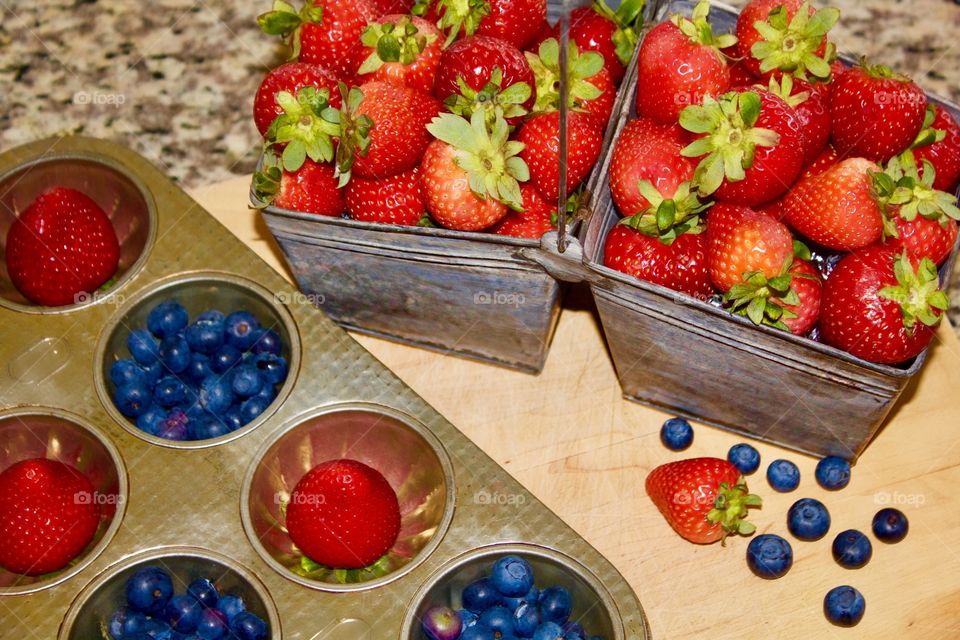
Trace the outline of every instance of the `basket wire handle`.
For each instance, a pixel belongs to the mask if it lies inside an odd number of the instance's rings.
[[[567,222],[566,218],[567,188],[567,168],[568,146],[566,133],[568,117],[568,54],[569,32],[569,16],[571,11],[582,3],[577,0],[564,0],[559,22],[560,39],[559,45],[560,93],[559,129],[560,134],[559,155],[559,191],[557,225],[557,251],[562,254],[566,248],[566,232]]]

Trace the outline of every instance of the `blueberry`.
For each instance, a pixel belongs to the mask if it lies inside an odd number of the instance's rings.
[[[564,636],[564,632],[561,626],[553,622],[545,622],[536,629],[532,637],[532,640],[563,640]]]
[[[539,607],[534,603],[523,602],[514,609],[513,616],[513,620],[514,630],[517,635],[523,638],[530,638],[541,622]]]
[[[186,327],[189,320],[188,314],[183,306],[175,301],[170,300],[158,303],[149,313],[147,319],[147,327],[152,334],[161,339],[174,336]]]
[[[576,622],[568,622],[564,627],[565,637],[564,635],[565,640],[587,640],[586,632],[583,627],[583,626]]]
[[[216,604],[217,609],[225,615],[229,624],[231,624],[236,616],[246,610],[243,599],[238,596],[231,594],[221,595]]]
[[[218,310],[212,309],[203,312],[197,316],[195,322],[211,322],[221,324],[225,323],[226,316]]]
[[[907,517],[899,510],[892,508],[884,508],[877,512],[874,517],[872,523],[872,530],[877,539],[886,543],[895,543],[900,541],[908,534],[909,524]]]
[[[174,631],[170,625],[162,620],[157,618],[151,618],[146,621],[142,632],[155,640],[173,640]]]
[[[125,635],[135,633],[141,629],[146,619],[142,614],[134,611],[125,606],[120,606],[111,616],[108,621],[107,626],[108,634],[112,640],[120,640]]]
[[[144,329],[131,331],[127,339],[127,346],[130,353],[136,362],[142,365],[147,366],[157,362],[160,356],[159,344],[150,333],[150,332]]]
[[[428,640],[458,640],[463,629],[463,623],[456,611],[444,606],[434,606],[425,612],[421,620],[421,626]]]
[[[462,594],[462,600],[464,608],[474,613],[479,614],[483,613],[486,609],[501,603],[501,595],[488,578],[482,578],[464,587]]]
[[[833,556],[837,563],[848,569],[856,569],[865,566],[872,557],[872,546],[868,537],[860,531],[851,529],[839,533],[834,540],[832,547]]]
[[[791,461],[784,459],[778,459],[770,463],[766,473],[767,479],[771,487],[776,491],[783,493],[793,491],[799,486],[800,480],[800,473],[798,467]]]
[[[559,586],[547,588],[541,591],[539,598],[539,607],[542,620],[546,622],[553,622],[559,624],[564,624],[571,613],[572,607],[572,599],[570,593],[565,587]]]
[[[173,336],[162,341],[160,345],[160,353],[161,361],[165,369],[170,373],[179,374],[185,371],[189,365],[191,360],[191,352],[186,340],[181,337]]]
[[[162,438],[170,440],[180,441],[188,439],[188,429],[187,427],[189,420],[184,412],[180,410],[175,410],[170,412],[167,418],[162,424],[160,431],[156,434]]]
[[[222,414],[228,410],[234,399],[233,393],[229,382],[223,378],[209,377],[201,383],[199,395],[199,402],[202,407],[216,414]]]
[[[187,594],[180,594],[172,597],[166,606],[164,615],[175,631],[187,634],[191,633],[195,631],[201,619],[202,608],[199,602],[194,598]]]
[[[234,394],[244,398],[256,395],[260,391],[263,386],[263,381],[257,369],[251,365],[244,364],[235,368],[233,373],[231,386]]]
[[[199,578],[192,581],[187,588],[187,593],[196,599],[199,603],[205,607],[210,608],[216,607],[219,599],[219,594],[217,589],[213,582],[206,578]]]
[[[253,421],[261,415],[269,406],[270,402],[267,402],[266,399],[259,396],[255,396],[246,400],[241,404],[240,411],[240,417],[244,425]]]
[[[241,361],[242,355],[240,351],[235,347],[230,345],[224,345],[214,353],[210,359],[210,366],[214,373],[221,374],[229,370]]]
[[[660,432],[660,439],[664,446],[673,451],[680,451],[688,448],[692,444],[693,438],[693,430],[689,422],[683,418],[675,417],[669,419],[663,423]]]
[[[490,580],[503,597],[519,597],[525,595],[533,585],[534,581],[533,570],[529,562],[515,555],[508,555],[497,560],[492,569]]]
[[[234,403],[221,417],[222,421],[229,431],[234,431],[244,426],[243,420],[241,416],[241,412],[240,405]]]
[[[457,609],[457,614],[460,618],[463,624],[464,629],[470,626],[477,624],[479,617],[477,614],[472,612],[465,609]]]
[[[774,579],[779,578],[786,574],[792,566],[793,558],[792,548],[784,538],[773,534],[763,534],[753,538],[750,542],[747,549],[747,561],[750,568],[757,576],[767,579]]]
[[[273,402],[279,394],[273,384],[263,384],[259,392],[254,397],[261,399],[265,402],[267,407]]]
[[[835,456],[829,456],[819,461],[816,467],[815,474],[818,484],[825,489],[830,490],[839,490],[844,488],[849,484],[851,470],[849,462],[842,458]]]
[[[850,586],[845,585],[829,590],[824,599],[824,613],[827,619],[833,624],[844,627],[852,627],[859,623],[865,613],[865,599],[858,590]]]
[[[283,343],[279,335],[274,331],[270,329],[262,329],[251,349],[254,354],[265,353],[270,353],[278,356],[281,354]]]
[[[158,360],[149,365],[140,365],[146,377],[147,383],[151,387],[164,375],[165,371],[161,362]]]
[[[503,598],[503,604],[512,610],[516,610],[521,604],[526,603],[536,605],[538,602],[539,592],[536,586],[531,586],[530,590],[525,595],[518,597],[507,597]]]
[[[268,636],[266,623],[260,618],[247,610],[238,614],[233,620],[230,625],[231,637],[235,637],[239,640],[265,640]]]
[[[148,379],[144,370],[132,359],[122,359],[114,362],[111,366],[109,375],[112,382],[117,387],[134,382],[138,382],[144,384],[148,384]]]
[[[203,417],[196,419],[192,419],[188,425],[188,438],[191,440],[206,440],[220,437],[227,434],[231,431],[228,425],[216,417]]]
[[[152,403],[152,394],[147,385],[135,382],[121,386],[117,389],[114,395],[114,401],[117,408],[123,415],[129,418],[137,418],[146,412]]]
[[[206,321],[198,320],[188,326],[184,334],[184,336],[193,351],[204,354],[209,354],[213,353],[223,345],[225,338],[224,322]]]
[[[493,631],[484,625],[478,623],[464,629],[459,638],[459,640],[497,640]]]
[[[495,635],[499,638],[506,634],[512,634],[513,630],[513,624],[512,611],[501,605],[497,605],[489,608],[480,615],[479,619],[479,623],[488,627],[494,631]]]
[[[255,355],[253,362],[259,371],[265,381],[271,384],[282,384],[286,379],[289,371],[288,364],[285,358],[272,354],[264,353]]]
[[[167,408],[174,407],[183,402],[186,396],[186,389],[184,384],[177,378],[173,376],[165,376],[159,380],[154,388],[154,399],[156,403],[162,407]]]
[[[228,315],[225,320],[226,342],[242,351],[248,349],[253,346],[259,335],[260,325],[256,318],[250,313],[246,311],[238,311]]]
[[[191,360],[187,368],[183,373],[187,381],[195,385],[199,385],[203,380],[213,374],[209,357],[201,353],[191,353]]]
[[[759,468],[760,460],[759,452],[751,445],[745,443],[741,443],[733,446],[729,451],[727,458],[742,474],[747,475],[754,473]]]
[[[813,541],[822,538],[830,528],[831,520],[828,510],[822,502],[811,498],[804,498],[797,501],[789,508],[787,518],[787,528],[793,536],[804,541]]]
[[[203,609],[201,618],[196,631],[196,635],[203,640],[218,640],[226,635],[229,630],[225,615],[217,609]],[[238,615],[234,620],[234,626],[237,626],[239,621],[249,613],[245,612]],[[235,632],[237,636],[243,638],[240,634]]]
[[[141,430],[152,435],[158,435],[168,415],[166,410],[153,404],[142,414],[137,418],[136,423]]]
[[[158,566],[147,566],[134,573],[128,580],[126,584],[126,595],[129,606],[134,610],[145,614],[156,615],[162,613],[173,593],[173,587],[169,574]]]

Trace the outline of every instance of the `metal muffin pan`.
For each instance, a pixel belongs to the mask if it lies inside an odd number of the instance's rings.
[[[598,594],[614,631],[609,640],[650,638],[649,628],[637,596],[614,567],[302,295],[143,158],[113,143],[70,136],[30,144],[0,154],[0,194],[8,194],[30,179],[34,196],[58,182],[81,187],[93,176],[116,173],[146,213],[143,249],[124,279],[110,290],[66,309],[31,308],[21,302],[0,305],[0,449],[4,465],[41,454],[66,460],[93,474],[94,484],[115,496],[116,512],[87,552],[63,572],[11,586],[14,576],[0,576],[6,636],[94,640],[114,605],[119,586],[136,565],[165,564],[180,581],[203,573],[252,598],[272,628],[272,637],[336,640],[398,640],[411,610],[420,610],[421,588],[462,556],[500,544],[521,543],[550,559],[556,575],[578,592],[582,583]],[[140,433],[111,407],[107,360],[125,353],[120,336],[125,328],[141,324],[151,303],[171,295],[192,312],[218,305],[250,307],[262,322],[273,323],[286,340],[292,370],[278,399],[256,423],[222,438],[180,447]],[[379,467],[399,493],[404,527],[386,573],[352,584],[338,584],[331,575],[300,576],[289,570],[296,555],[277,516],[278,502],[306,469],[329,456],[353,456]],[[475,498],[484,491],[523,495],[522,518],[515,504],[495,504]],[[0,195],[0,217],[10,221],[25,201]],[[10,598],[11,589],[35,593]],[[49,182],[31,177],[39,170]]]

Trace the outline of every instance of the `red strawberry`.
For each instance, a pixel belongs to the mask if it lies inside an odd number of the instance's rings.
[[[555,228],[553,218],[556,212],[556,205],[552,204],[543,198],[531,184],[525,183],[521,187],[523,211],[511,211],[499,222],[494,225],[490,230],[493,234],[508,236],[537,239]]]
[[[755,531],[755,526],[743,519],[747,516],[749,507],[761,506],[761,498],[749,493],[745,481],[736,467],[727,460],[715,458],[695,458],[672,462],[653,469],[647,477],[645,484],[646,490],[652,501],[673,529],[686,540],[700,544],[707,544],[724,540],[728,535],[737,534],[749,535]]]
[[[75,468],[59,461],[38,458],[18,462],[0,473],[0,566],[13,573],[35,576],[59,570],[79,555],[94,537],[100,521],[100,509],[93,497],[94,490],[88,478]]]
[[[415,3],[415,0],[369,0],[375,11],[377,17],[398,14],[409,14]]]
[[[627,123],[618,137],[614,147],[610,163],[609,178],[611,194],[621,214],[626,217],[643,211],[651,206],[639,189],[639,180],[650,181],[657,191],[667,197],[672,197],[678,186],[692,178],[695,166],[693,161],[679,154],[683,147],[684,132],[675,125],[670,127],[658,124],[651,120],[640,118]]]
[[[792,234],[785,225],[768,216],[745,207],[720,203],[713,206],[707,221],[708,263],[711,281],[720,291],[727,292],[735,285],[745,283],[747,274],[758,272],[769,280],[779,276],[792,256],[794,250]]]
[[[758,83],[760,81],[752,73],[742,61],[731,62],[729,67],[730,71],[730,88],[733,89],[744,87],[748,87]],[[728,55],[731,57],[736,57],[736,46],[733,46],[734,51]],[[726,55],[727,48],[723,51]]]
[[[699,104],[706,95],[716,96],[726,91],[730,85],[730,71],[720,49],[734,43],[734,37],[729,35],[714,36],[707,20],[710,3],[700,2],[694,11],[692,19],[677,15],[653,28],[645,37],[639,53],[637,93],[637,110],[639,114],[665,124],[675,123],[685,105]]]
[[[342,215],[345,208],[343,193],[339,188],[334,166],[329,163],[316,163],[309,159],[305,159],[299,168],[293,171],[282,169],[280,160],[267,154],[264,158],[264,167],[254,177],[254,193],[262,206],[270,205],[289,210],[334,217]]]
[[[872,175],[881,170],[876,164],[863,158],[851,158],[838,163],[826,171],[798,182],[784,198],[783,207],[786,222],[798,232],[813,241],[828,248],[847,251],[867,246],[879,240],[883,232],[883,214],[872,194]]]
[[[355,177],[348,183],[346,196],[347,206],[351,218],[361,221],[416,226],[426,213],[426,205],[419,175],[419,167],[408,171],[386,179],[372,180]]]
[[[540,193],[550,201],[558,200],[560,192],[560,146],[559,111],[531,116],[519,131],[518,139],[526,146],[520,154],[529,167],[531,178]],[[603,129],[591,115],[570,111],[567,123],[567,146],[568,150],[566,184],[567,193],[571,194],[588,176],[600,155],[603,133]]]
[[[915,140],[923,125],[927,99],[922,90],[908,77],[892,72],[888,67],[863,63],[859,66],[849,69],[834,81],[831,96],[832,141],[839,154],[845,157],[860,156],[876,161],[885,161],[907,149]]]
[[[887,246],[871,246],[848,255],[841,260],[825,282],[820,322],[821,337],[824,342],[868,361],[887,364],[898,364],[918,355],[932,340],[935,328],[949,305],[947,297],[940,289],[936,266],[928,258],[914,266],[908,257]]]
[[[546,0],[471,0],[467,2],[460,0],[432,0],[430,7],[424,17],[428,19],[434,16],[439,19],[438,25],[441,30],[448,34],[448,44],[457,38],[475,35],[494,37],[506,41],[518,49],[523,49],[538,35],[547,16]]]
[[[341,108],[341,99],[337,78],[318,65],[294,62],[280,65],[269,72],[260,85],[254,100],[254,119],[261,136],[266,136],[270,124],[285,111],[276,99],[276,95],[282,91],[294,96],[304,87],[314,87],[319,90],[326,89],[329,102],[334,108]]]
[[[617,91],[604,65],[602,56],[595,52],[580,53],[576,43],[570,42],[568,49],[567,79],[568,103],[571,108],[594,116],[598,122],[605,124],[609,119],[613,109]],[[537,53],[525,53],[534,75],[536,83],[536,102],[534,108],[535,113],[559,110],[561,102],[560,91],[561,71],[559,61],[559,42],[551,38],[542,43]]]
[[[699,215],[706,207],[690,191],[690,183],[684,183],[675,188],[667,198],[648,181],[640,180],[640,189],[649,203],[648,207],[622,220],[610,232],[605,243],[604,265],[637,278],[702,298],[714,293],[707,270],[707,241]]]
[[[956,242],[958,232],[956,220],[950,219],[939,220],[918,216],[909,222],[897,214],[894,219],[897,235],[885,243],[897,248],[902,247],[906,249],[914,259],[928,258],[938,266],[946,261]]]
[[[477,111],[469,122],[462,118],[451,114],[440,114],[427,128],[437,138],[428,148],[421,166],[421,178],[429,212],[433,220],[444,227],[467,231],[477,231],[487,228],[504,218],[509,207],[517,210],[522,209],[522,197],[518,181],[526,181],[530,175],[525,163],[518,156],[523,144],[508,139],[508,124],[501,118],[496,119],[492,132],[488,130],[483,112]]]
[[[106,283],[117,271],[120,253],[118,238],[110,219],[98,204],[83,193],[67,187],[54,187],[36,198],[11,224],[6,241],[6,267],[13,285],[32,303],[47,306],[61,306],[75,303],[79,294],[93,292]]]
[[[753,74],[759,76],[791,74],[802,80],[811,77],[827,80],[830,76],[830,64],[836,56],[835,47],[827,39],[827,33],[839,19],[840,11],[834,8],[825,8],[815,11],[807,0],[752,0],[743,9],[739,16],[736,29],[738,53]]]
[[[633,55],[638,39],[638,32],[643,22],[643,2],[633,1],[621,2],[615,13],[611,11],[605,2],[595,2],[590,6],[573,9],[569,17],[569,39],[578,45],[581,52],[594,51],[603,55],[605,65],[615,86],[619,86],[625,74],[625,70]],[[559,38],[559,33],[553,33],[552,37]]]
[[[369,25],[361,35],[361,44],[356,51],[356,62],[358,81],[393,81],[428,94],[432,92],[434,80],[442,52],[443,38],[434,25],[423,19],[406,15],[388,15]]]
[[[454,43],[443,53],[437,73],[434,86],[434,94],[441,102],[462,93],[458,79],[462,78],[466,85],[475,91],[480,91],[491,81],[495,69],[499,69],[502,75],[501,88],[505,90],[520,83],[526,84],[530,89],[530,94],[522,106],[528,111],[532,108],[535,98],[534,92],[535,85],[534,76],[526,59],[519,49],[499,39],[481,36],[474,36]]]
[[[828,144],[803,170],[797,181],[799,182],[813,176],[820,175],[838,163],[840,159],[834,148]]]
[[[927,122],[925,118],[925,126],[912,150],[917,165],[922,169],[922,160],[928,160],[936,171],[936,178],[933,183],[933,188],[954,193],[960,184],[960,127],[948,111],[938,105],[929,105],[927,115],[928,120],[932,109],[935,116]]]
[[[790,270],[792,280],[791,285],[799,299],[799,304],[784,304],[785,309],[797,317],[784,317],[783,321],[792,333],[803,336],[808,334],[814,327],[818,321],[822,297],[823,282],[818,271],[808,261],[796,260]],[[773,299],[777,303],[783,303],[783,299]]]
[[[336,569],[360,569],[375,563],[389,551],[396,541],[401,527],[401,516],[398,499],[392,487],[380,472],[358,461],[343,459],[325,462],[314,467],[300,479],[291,495],[286,512],[286,527],[291,539],[306,556],[319,564]]]
[[[781,98],[794,109],[798,117],[803,140],[804,164],[812,163],[820,154],[828,144],[831,130],[830,105],[830,85],[819,81],[813,84],[786,75],[779,80],[771,78],[769,84],[769,91]]]
[[[683,128],[701,136],[682,151],[686,157],[702,157],[697,167],[694,179],[702,195],[714,194],[718,200],[746,206],[757,206],[775,199],[787,191],[801,170],[803,163],[803,135],[800,129],[800,120],[795,111],[780,98],[765,90],[752,89],[729,92],[717,100],[707,96],[702,106],[689,106],[681,112],[680,121]]]
[[[734,285],[724,297],[731,311],[747,317],[756,324],[773,326],[802,336],[808,334],[817,323],[821,303],[822,281],[819,273],[811,264],[802,260],[794,261],[789,256],[779,272],[775,277],[768,277],[758,271],[747,274],[742,283]]]

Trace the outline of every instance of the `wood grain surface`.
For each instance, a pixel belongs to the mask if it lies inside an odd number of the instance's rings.
[[[742,638],[797,639],[851,638],[876,640],[914,638],[960,639],[960,498],[960,344],[950,328],[942,327],[928,363],[886,425],[855,466],[849,488],[836,494],[824,491],[813,481],[814,459],[755,442],[762,456],[761,470],[750,478],[751,489],[763,496],[766,505],[752,516],[760,532],[780,533],[792,541],[795,558],[793,569],[781,580],[766,581],[752,575],[745,564],[746,539],[731,539],[726,546],[694,546],[676,536],[643,493],[644,477],[654,466],[683,457],[723,456],[741,437],[696,424],[694,445],[682,455],[667,451],[658,440],[659,425],[669,416],[623,399],[589,296],[576,289],[568,298],[542,375],[532,376],[361,336],[358,340],[615,564],[640,596],[656,639]],[[277,269],[285,273],[282,258],[258,214],[247,209],[247,180],[236,180],[193,191],[198,201]],[[869,532],[872,515],[886,505],[897,506],[910,518],[910,534],[897,546],[874,542],[873,560],[861,570],[842,569],[830,556],[833,535],[850,527]],[[791,540],[785,525],[787,507],[801,497],[818,497],[832,511],[831,533],[817,543]],[[833,628],[822,615],[822,599],[830,587],[850,583],[864,594],[868,606],[863,621],[854,629]],[[782,496],[769,489],[763,474],[768,463],[781,456],[797,462],[803,475],[799,490]],[[732,403],[793,401],[785,398],[731,398]]]

